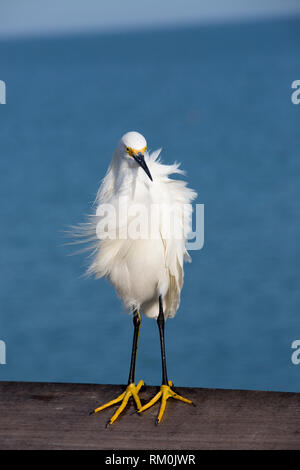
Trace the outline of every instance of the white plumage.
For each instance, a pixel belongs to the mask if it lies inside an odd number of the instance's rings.
[[[185,247],[186,236],[190,230],[192,209],[190,204],[197,194],[182,181],[171,179],[170,174],[183,174],[178,164],[166,165],[162,164],[159,159],[160,149],[149,155],[146,151],[146,141],[142,135],[136,132],[129,132],[123,136],[114,153],[112,161],[99,189],[96,200],[96,211],[87,224],[82,224],[80,230],[89,241],[93,241],[93,258],[87,272],[97,278],[108,277],[128,310],[138,309],[147,317],[158,318],[158,296],[162,296],[165,318],[174,316],[179,306],[181,289],[183,284],[183,262],[190,259]],[[177,237],[169,228],[170,215],[172,211],[177,229]],[[133,228],[134,234],[128,233],[128,227]],[[137,164],[139,156],[144,157]],[[178,226],[181,230],[178,237]],[[140,238],[135,235],[138,231]]]

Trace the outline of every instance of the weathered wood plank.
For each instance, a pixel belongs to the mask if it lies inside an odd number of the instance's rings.
[[[155,426],[155,418],[158,411],[158,404],[140,416],[134,413],[134,404],[130,405],[120,419],[107,430],[105,424],[113,412],[112,408],[95,415],[89,416],[89,410],[115,397],[123,390],[121,386],[109,385],[0,382],[0,449],[105,449],[112,450],[131,449],[148,449],[152,450],[171,449],[300,449],[300,394],[270,392],[209,389],[178,388],[178,392],[195,402],[196,408],[179,402],[169,400],[165,417],[161,425]],[[143,403],[156,393],[156,387],[148,387],[141,395]]]

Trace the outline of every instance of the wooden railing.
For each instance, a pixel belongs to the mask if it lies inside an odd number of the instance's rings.
[[[158,404],[139,416],[134,411],[134,403],[130,404],[118,421],[106,429],[105,424],[114,411],[113,407],[95,415],[89,415],[89,411],[100,404],[108,401],[121,393],[123,387],[115,385],[106,385],[5,382],[0,382],[0,449],[128,449],[132,450],[143,449],[154,450],[165,449],[300,449],[300,394],[292,393],[189,388],[178,388],[178,392],[194,401],[195,407],[170,399],[162,423],[156,427],[155,420],[158,410]],[[146,401],[156,393],[156,387],[149,387],[141,393],[141,401]]]

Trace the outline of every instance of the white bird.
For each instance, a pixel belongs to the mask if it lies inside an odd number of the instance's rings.
[[[192,404],[192,402],[176,394],[172,388],[172,382],[168,381],[165,356],[164,325],[167,318],[175,315],[180,303],[180,295],[183,283],[183,262],[190,259],[185,246],[187,235],[191,227],[192,200],[196,197],[196,193],[188,187],[185,181],[170,179],[172,173],[183,174],[177,163],[170,165],[163,165],[159,159],[160,150],[148,155],[146,139],[139,132],[128,132],[121,139],[114,153],[111,163],[99,189],[96,200],[96,211],[88,223],[80,225],[78,235],[84,235],[86,240],[93,241],[93,260],[87,272],[97,278],[107,277],[123,301],[126,308],[133,316],[134,332],[130,370],[127,388],[124,394],[92,411],[96,413],[114,404],[121,403],[117,410],[107,424],[112,424],[124,409],[130,397],[134,398],[139,413],[148,408],[161,398],[161,404],[156,424],[160,422],[164,412],[167,399],[171,397]],[[138,338],[141,324],[140,312],[149,317],[157,319],[160,337],[162,364],[162,384],[159,392],[150,402],[142,406],[138,393],[144,384],[142,380],[135,386],[135,368]]]

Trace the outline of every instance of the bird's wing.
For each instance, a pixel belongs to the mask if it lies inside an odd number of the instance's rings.
[[[158,193],[159,203],[161,207],[160,216],[160,232],[165,250],[165,260],[166,266],[169,272],[169,287],[164,299],[165,316],[174,316],[179,306],[180,300],[180,294],[183,283],[183,262],[191,260],[185,246],[187,236],[191,229],[192,208],[191,203],[198,195],[192,189],[187,187],[186,181],[170,179],[170,175],[175,173],[180,174],[184,174],[177,163],[170,165],[163,165],[158,159],[159,151],[149,157],[149,163],[150,171],[153,176],[153,180],[158,186],[154,191]]]
[[[108,168],[108,169],[105,176],[102,181],[98,190],[95,202],[97,205],[109,202],[109,201],[112,197],[114,192],[115,174],[115,169],[114,160],[113,160]]]
[[[70,227],[70,235],[73,240],[72,244],[76,245],[81,244],[86,245],[82,250],[77,250],[75,254],[88,251],[91,252],[92,261],[89,266],[86,273],[88,275],[95,275],[101,278],[101,275],[97,269],[96,259],[100,249],[101,241],[97,233],[98,224],[101,218],[99,214],[99,208],[110,202],[113,198],[114,194],[114,165],[112,161],[105,176],[100,184],[94,204],[95,208],[94,213],[88,216],[86,221],[75,226]]]

